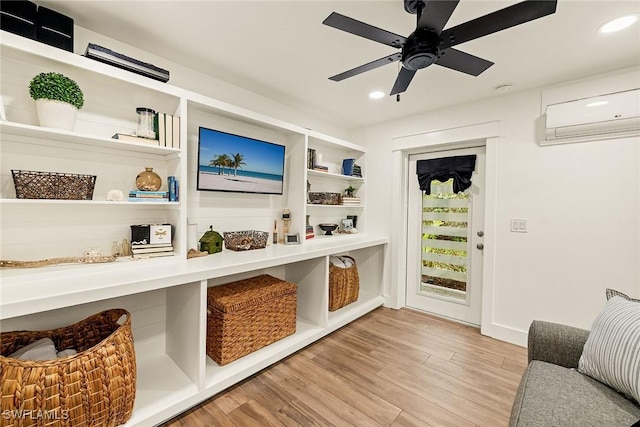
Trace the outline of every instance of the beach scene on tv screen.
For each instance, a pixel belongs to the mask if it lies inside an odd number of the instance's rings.
[[[199,149],[198,189],[205,190],[276,194],[282,194],[283,182],[284,150],[283,146],[207,129],[201,128],[200,132]]]

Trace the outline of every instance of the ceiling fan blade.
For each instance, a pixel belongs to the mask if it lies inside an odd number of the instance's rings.
[[[486,60],[464,52],[451,48],[450,48],[443,51],[441,56],[435,63],[441,66],[475,76],[477,76],[493,65],[493,62]]]
[[[438,34],[440,34],[449,19],[453,13],[460,0],[427,0],[425,8],[423,9],[417,25],[418,28],[426,28],[433,29]]]
[[[453,46],[509,28],[524,23],[555,13],[557,4],[557,0],[527,0],[456,26],[443,31],[441,34],[442,43],[439,48],[443,49]]]
[[[331,77],[328,79],[335,81],[340,81],[345,79],[382,66],[390,63],[395,62],[400,60],[402,55],[400,52],[393,54],[379,59],[344,72]]]
[[[333,12],[322,22],[324,24],[346,32],[399,49],[406,41],[406,37],[398,35],[337,13]]]
[[[406,91],[408,87],[416,72],[416,70],[410,70],[402,67],[400,71],[392,89],[390,95],[395,95]]]

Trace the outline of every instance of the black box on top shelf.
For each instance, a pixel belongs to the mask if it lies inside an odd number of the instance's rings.
[[[67,16],[47,8],[40,6],[37,13],[37,40],[43,43],[69,51],[73,53],[74,29],[74,20]]]
[[[0,1],[0,29],[29,38],[36,39],[37,33],[37,5],[29,1],[3,1]]]

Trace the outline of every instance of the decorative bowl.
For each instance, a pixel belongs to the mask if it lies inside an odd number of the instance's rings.
[[[338,228],[338,224],[332,223],[322,223],[324,224],[319,224],[319,226],[324,232],[325,230],[325,235],[332,235],[332,231],[336,230]]]

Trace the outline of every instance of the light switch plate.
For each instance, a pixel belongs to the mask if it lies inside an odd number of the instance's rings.
[[[518,219],[512,218],[510,222],[510,230],[511,232],[515,232],[526,233],[527,231],[527,220],[525,219]]]

